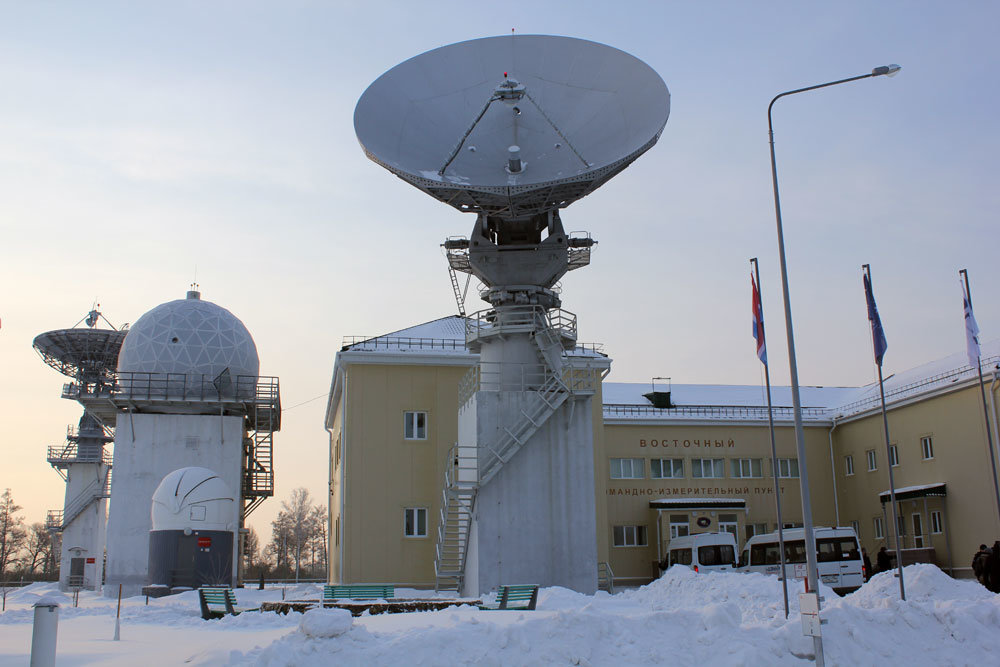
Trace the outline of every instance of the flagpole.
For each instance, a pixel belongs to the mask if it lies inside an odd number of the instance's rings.
[[[768,415],[768,421],[772,459],[772,471],[773,475],[779,543],[779,553],[781,569],[781,579],[783,591],[785,618],[789,617],[789,608],[785,548],[783,536],[783,523],[779,483],[779,474],[774,431],[771,389],[768,363],[762,359],[765,375]],[[764,328],[762,298],[760,292],[759,266],[756,257],[749,260],[753,266],[756,283],[755,287],[759,303],[760,317],[759,324],[762,340],[767,340],[764,336]]]
[[[890,501],[892,506],[893,532],[895,543],[895,550],[897,562],[897,575],[899,579],[900,593],[901,600],[905,600],[905,589],[902,565],[898,513],[890,445],[890,439],[885,402],[883,373],[881,357],[876,353],[875,358],[878,374],[881,403],[881,411],[884,429],[890,490]],[[871,279],[870,264],[862,265],[866,280],[866,300],[869,306],[869,318],[873,326],[873,341],[874,339],[874,326],[873,315],[877,318],[877,310],[873,314],[874,306],[873,289],[871,285]]]
[[[997,479],[996,458],[993,445],[989,419],[989,412],[985,394],[983,377],[981,367],[981,360],[977,341],[977,352],[975,365],[978,372],[978,381],[983,405],[986,431],[991,463],[992,478],[995,492],[998,512],[998,517],[1000,517],[1000,486]],[[968,304],[968,311],[972,313],[972,307],[971,292],[967,270],[962,268],[959,272],[963,279],[966,299]]]

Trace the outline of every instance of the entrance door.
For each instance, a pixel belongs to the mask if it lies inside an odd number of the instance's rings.
[[[72,588],[82,588],[84,584],[84,579],[85,557],[72,557],[70,564],[69,586]]]
[[[180,535],[178,541],[176,567],[173,571],[172,582],[172,586],[184,586],[194,588],[196,587],[196,573],[195,560],[197,549],[197,535]]]
[[[917,548],[922,548],[924,545],[924,540],[922,528],[922,518],[920,514],[913,514],[912,518],[914,545]]]
[[[720,514],[718,523],[720,532],[728,532],[738,539],[738,517],[734,514]]]

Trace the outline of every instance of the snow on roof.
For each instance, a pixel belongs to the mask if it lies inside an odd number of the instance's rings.
[[[656,409],[643,395],[653,390],[651,384],[605,382],[602,389],[605,418],[619,419],[722,420],[767,420],[767,399],[764,385],[700,385],[674,384],[670,387],[673,409]],[[977,374],[962,352],[891,375],[884,382],[886,400],[889,405],[975,378]],[[878,408],[880,401],[878,383],[859,387],[837,387],[801,386],[800,393],[804,421],[828,421]],[[792,412],[791,389],[787,386],[772,386],[772,403],[776,420],[790,420]],[[982,345],[982,366],[987,372],[1000,368],[1000,338]],[[658,385],[657,390],[666,389]]]

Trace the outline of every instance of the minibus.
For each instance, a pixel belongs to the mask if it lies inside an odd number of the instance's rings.
[[[816,545],[818,577],[840,595],[857,590],[864,582],[863,565],[860,547],[853,528],[847,527],[830,528],[817,526],[814,530]],[[780,553],[778,532],[752,536],[743,547],[737,570],[744,572],[756,572],[780,575]],[[795,528],[783,530],[785,548],[786,576],[794,577],[796,564],[806,564],[804,529]]]
[[[701,533],[677,537],[670,541],[666,556],[661,563],[661,568],[666,569],[674,565],[684,565],[698,572],[733,570],[736,565],[737,544],[734,536],[728,532],[717,532],[713,533]]]

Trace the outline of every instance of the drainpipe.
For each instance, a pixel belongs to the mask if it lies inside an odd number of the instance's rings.
[[[992,375],[993,375],[990,390],[991,414],[993,425],[993,433],[997,435],[997,412],[995,398],[995,390],[997,385],[1000,380],[1000,365],[994,368]],[[995,441],[995,446],[1000,452],[1000,436],[998,436]]]
[[[836,480],[836,466],[834,454],[832,435],[837,426],[836,418],[834,418],[832,424],[833,424],[828,434],[830,451],[832,480],[833,484],[833,494],[835,506],[836,527],[840,527],[839,505],[838,498]]]

